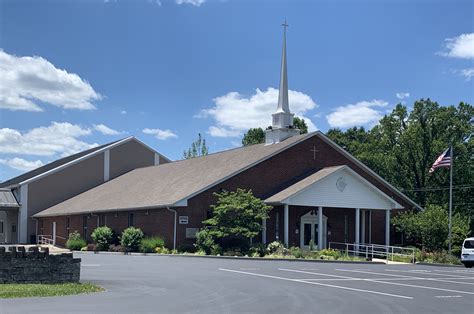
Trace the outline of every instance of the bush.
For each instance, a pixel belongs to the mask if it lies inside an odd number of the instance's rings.
[[[109,227],[105,226],[103,227],[99,227],[94,230],[91,235],[91,237],[97,246],[97,249],[101,251],[105,251],[109,249],[109,247],[113,242],[114,237],[114,233],[112,229]]]
[[[341,257],[341,253],[338,250],[334,249],[323,249],[318,252],[320,257],[324,259],[324,258],[329,259],[327,258],[336,260],[340,258]]]
[[[177,247],[178,252],[185,253],[194,253],[196,250],[196,246],[195,248],[194,244],[188,243],[184,243],[182,244]]]
[[[133,227],[129,227],[122,232],[121,239],[121,244],[124,248],[126,252],[137,252],[140,246],[142,240],[144,236],[144,234],[141,229]]]
[[[170,253],[169,249],[168,249],[165,247],[156,247],[154,250],[155,253],[162,254],[168,254]]]
[[[261,243],[259,243],[252,245],[252,246],[249,250],[249,255],[252,257],[264,257],[266,252],[266,249],[265,244]]]
[[[113,244],[109,246],[109,251],[112,252],[123,252],[125,251],[124,247],[120,245],[115,245]]]
[[[280,242],[278,241],[274,241],[269,244],[268,245],[266,250],[268,254],[272,254],[277,252],[278,251],[282,251],[284,249],[284,245]]]
[[[150,253],[155,252],[155,249],[159,247],[160,248],[164,247],[165,244],[163,239],[159,237],[151,237],[149,238],[145,238],[141,240],[140,249],[141,252],[146,253]]]
[[[221,247],[217,244],[215,243],[213,238],[209,230],[207,229],[203,229],[197,233],[196,246],[197,250],[203,251],[208,255],[212,254],[213,255],[217,255],[221,253]]]
[[[66,243],[66,248],[70,249],[71,250],[80,250],[87,245],[86,241],[83,239],[81,237],[78,231],[75,231],[71,233],[70,232],[69,237]]]

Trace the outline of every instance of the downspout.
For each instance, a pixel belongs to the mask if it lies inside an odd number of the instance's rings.
[[[173,250],[177,249],[176,248],[176,244],[177,228],[177,211],[172,209],[167,205],[167,210],[173,212],[174,214],[174,224],[173,241]]]

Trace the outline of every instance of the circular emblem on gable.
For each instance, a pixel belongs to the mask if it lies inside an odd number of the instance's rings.
[[[343,192],[346,186],[347,186],[347,182],[346,184],[344,177],[339,177],[336,182],[336,186],[339,191]]]

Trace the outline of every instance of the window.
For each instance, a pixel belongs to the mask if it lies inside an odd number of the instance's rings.
[[[134,224],[134,215],[133,213],[129,213],[128,218],[128,227],[132,227]]]
[[[17,229],[16,224],[12,224],[12,229],[11,227],[12,233],[16,233],[17,231]]]
[[[86,241],[87,239],[87,229],[88,229],[87,225],[87,221],[88,217],[87,216],[83,216],[83,237]]]
[[[107,221],[106,217],[107,218],[106,214],[100,214],[99,217],[99,224],[101,227],[106,226],[107,226]]]
[[[0,234],[3,234],[4,232],[4,222],[2,221],[0,221]]]

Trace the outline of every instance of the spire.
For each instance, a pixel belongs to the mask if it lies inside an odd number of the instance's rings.
[[[281,68],[281,72],[279,90],[277,113],[280,112],[290,113],[289,107],[288,92],[288,84],[287,69],[286,46],[286,30],[288,26],[289,26],[286,21],[281,25],[284,27],[283,40],[282,55]]]

